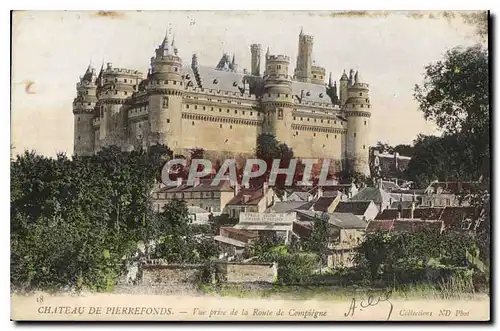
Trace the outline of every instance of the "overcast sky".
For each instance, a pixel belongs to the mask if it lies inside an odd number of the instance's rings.
[[[90,62],[98,69],[103,60],[119,67],[138,69],[146,73],[150,58],[169,27],[175,35],[176,44],[183,61],[190,63],[192,53],[197,52],[199,64],[215,66],[223,52],[234,53],[240,68],[250,68],[250,43],[260,43],[264,51],[269,45],[271,54],[289,54],[294,68],[299,36],[301,25],[306,33],[314,36],[313,59],[338,81],[344,69],[356,69],[370,86],[372,109],[372,129],[371,140],[374,145],[378,140],[392,144],[411,143],[418,133],[431,134],[438,133],[433,124],[425,121],[412,95],[413,86],[422,81],[424,65],[441,59],[447,49],[460,45],[471,45],[478,42],[472,26],[465,24],[461,18],[450,18],[438,13],[425,12],[421,14],[398,12],[385,13],[377,12],[366,15],[346,15],[342,13],[320,12],[176,12],[150,11],[134,12],[130,11],[109,15],[98,15],[94,12],[23,12],[14,14],[12,32],[13,51],[12,58],[12,143],[17,153],[29,148],[43,154],[53,156],[59,151],[72,155],[73,137],[72,101],[76,93],[76,83]]]

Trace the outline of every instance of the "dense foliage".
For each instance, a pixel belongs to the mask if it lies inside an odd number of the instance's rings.
[[[123,261],[136,253],[137,243],[155,241],[161,243],[155,254],[164,258],[179,261],[202,259],[213,254],[213,248],[189,232],[187,210],[185,205],[179,201],[171,202],[160,215],[153,212],[152,203],[152,190],[161,172],[161,167],[172,154],[166,147],[158,146],[147,151],[123,152],[116,148],[106,149],[91,157],[76,157],[72,160],[60,154],[55,158],[47,158],[28,151],[11,161],[11,282],[16,288],[33,289],[43,289],[67,287],[106,290],[113,286],[121,272]]]

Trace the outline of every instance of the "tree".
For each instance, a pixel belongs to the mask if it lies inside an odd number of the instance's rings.
[[[331,231],[329,223],[328,224],[329,216],[325,215],[321,217],[315,217],[313,221],[313,229],[310,236],[307,240],[304,245],[306,250],[317,254],[320,258],[321,265],[325,265],[329,250],[328,245],[331,239]]]

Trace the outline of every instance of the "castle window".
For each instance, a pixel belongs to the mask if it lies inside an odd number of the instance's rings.
[[[326,134],[326,138],[329,138],[329,136],[330,135]]]
[[[127,79],[124,79],[124,83],[127,83]]]
[[[178,68],[176,66],[174,69],[175,72],[178,72]]]
[[[253,112],[250,112],[250,116],[253,116]]]
[[[313,78],[317,78],[317,76],[315,75],[313,75]]]
[[[334,139],[337,139],[337,135],[334,135]]]
[[[167,123],[170,123],[170,119],[167,119]]]
[[[366,149],[366,145],[363,145],[363,149]]]
[[[293,120],[296,120],[296,117],[293,117]]]
[[[281,69],[281,65],[277,65],[277,69],[280,70]]]
[[[189,104],[186,104],[186,109],[189,109]]]
[[[81,137],[79,135],[77,139],[79,140],[77,141],[80,141]]]
[[[364,123],[365,127],[367,125],[367,121],[365,119]]]
[[[235,110],[235,114],[237,114],[237,110]]]
[[[192,126],[196,125],[195,124],[193,120],[192,122]]]
[[[104,81],[106,84],[108,80],[106,79],[104,79]]]
[[[232,129],[232,125],[230,125],[230,129]]]
[[[227,109],[227,113],[231,112],[229,111],[231,110]]]
[[[212,112],[214,110],[212,106],[210,109]]]
[[[206,110],[206,108],[207,107],[203,106],[203,110]]]
[[[271,97],[271,95],[272,94],[268,93],[268,97]]]
[[[307,118],[307,121],[310,121],[310,118]]]
[[[303,121],[303,117],[301,117],[300,120]]]
[[[222,124],[220,124],[220,128],[222,128]]]
[[[196,106],[195,104],[194,109],[197,109],[197,105]]]
[[[280,97],[280,93],[278,93],[277,96]]]
[[[243,111],[242,114],[245,115],[245,111]]]
[[[298,132],[297,130],[295,135],[298,136],[299,133]]]
[[[362,92],[361,93],[360,91],[359,96],[362,96]]]
[[[222,110],[223,109],[219,108],[219,112],[222,112]]]
[[[365,102],[369,102],[369,99],[367,98],[366,97]]]
[[[356,133],[354,133],[354,137],[356,137]]]
[[[173,85],[176,85],[178,83],[175,81],[173,81]]]
[[[80,121],[80,117],[78,115],[77,117],[77,121],[79,122]]]
[[[129,93],[126,91],[124,91],[124,95],[127,95]]]
[[[323,123],[323,119],[321,119],[321,123]]]
[[[137,89],[137,85],[133,85],[133,89],[136,90]]]
[[[316,133],[313,133],[313,137],[317,136],[316,135]]]
[[[116,91],[114,91],[115,96],[117,94],[119,93]]]
[[[334,122],[335,126],[337,123],[335,120]]]
[[[115,82],[118,82],[118,79],[115,78]]]
[[[364,105],[363,104],[359,105],[361,106],[362,109]]]
[[[369,109],[370,107],[370,105],[366,105],[368,106]]]
[[[168,108],[168,105],[169,101],[168,97],[164,96],[166,97],[163,97],[163,108]]]
[[[92,103],[88,103],[89,107],[91,104]]]
[[[314,118],[314,122],[317,122],[316,118],[315,120]]]
[[[287,99],[289,95],[287,94],[285,94],[285,96]]]
[[[155,82],[158,84],[160,84],[160,81],[158,80]]]

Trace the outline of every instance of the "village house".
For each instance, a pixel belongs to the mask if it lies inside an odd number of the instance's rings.
[[[244,212],[259,213],[264,213],[269,208],[279,201],[273,189],[269,187],[265,182],[262,186],[254,188],[247,187],[237,188],[236,193],[227,203],[224,212],[228,214],[233,218],[240,218],[240,213]]]
[[[350,213],[366,221],[372,220],[376,217],[379,212],[378,208],[373,201],[340,201],[337,205],[335,209],[334,208],[335,213]]]
[[[154,210],[160,212],[164,206],[175,199],[185,201],[188,207],[197,207],[215,215],[220,215],[223,211],[230,200],[234,198],[235,194],[238,190],[237,185],[233,185],[230,181],[222,181],[217,185],[212,185],[212,179],[201,179],[197,178],[191,186],[185,180],[178,178],[176,185],[166,186],[162,184],[153,191],[153,204]]]

